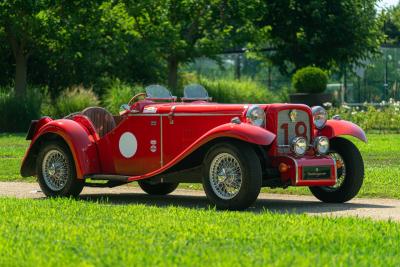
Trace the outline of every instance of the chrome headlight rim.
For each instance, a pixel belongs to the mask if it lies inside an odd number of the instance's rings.
[[[315,138],[313,144],[315,151],[320,155],[326,155],[329,153],[330,147],[329,138],[325,136],[319,136]],[[323,150],[321,149],[323,145],[326,148]],[[323,143],[326,142],[325,146]]]
[[[325,127],[328,117],[327,111],[323,107],[319,106],[315,106],[311,108],[312,110],[313,121],[316,128],[318,129],[322,129]]]
[[[291,143],[290,148],[293,153],[298,156],[304,156],[306,153],[308,149],[308,147],[307,140],[303,137],[296,137],[292,139]]]
[[[261,127],[265,127],[266,115],[264,110],[257,105],[253,105],[249,107],[246,113],[246,117],[247,121],[251,123],[253,125]]]

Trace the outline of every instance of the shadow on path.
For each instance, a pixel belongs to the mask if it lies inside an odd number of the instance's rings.
[[[392,206],[375,204],[353,203],[334,204],[330,203],[323,203],[317,200],[313,201],[309,200],[293,200],[275,199],[272,197],[269,199],[258,199],[255,204],[246,211],[257,213],[267,211],[279,213],[294,213],[298,214],[305,213],[315,213],[313,214],[342,211],[348,211],[360,209],[375,209],[392,208]],[[140,204],[159,207],[174,206],[190,208],[205,209],[212,207],[205,196],[176,195],[160,196],[152,196],[142,193],[121,193],[117,194],[89,194],[81,195],[79,199],[86,201],[99,202],[105,202],[109,204],[122,205]]]

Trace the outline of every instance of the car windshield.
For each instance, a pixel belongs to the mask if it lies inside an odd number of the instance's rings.
[[[164,87],[160,85],[150,85],[145,88],[148,98],[166,99],[170,99],[173,98],[173,97],[170,91]]]
[[[190,99],[207,99],[209,98],[208,93],[205,88],[201,85],[197,84],[190,84],[192,85],[187,85],[184,89],[184,97]]]

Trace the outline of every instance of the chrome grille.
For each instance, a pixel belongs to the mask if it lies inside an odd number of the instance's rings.
[[[310,128],[311,130],[310,123],[308,113],[302,110],[294,109],[293,110],[289,109],[290,110],[284,110],[279,112],[278,115],[277,136],[278,152],[283,153],[289,153],[290,151],[289,144],[292,139],[297,136],[303,136],[307,139],[307,143],[310,144]],[[297,116],[295,116],[296,118],[292,121],[289,115],[290,112],[295,112]],[[297,133],[295,132],[297,127]]]

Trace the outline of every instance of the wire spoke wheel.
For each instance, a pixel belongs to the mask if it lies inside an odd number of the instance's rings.
[[[349,201],[357,195],[363,183],[364,175],[364,165],[362,157],[357,147],[350,141],[344,138],[336,137],[331,140],[331,150],[329,154],[336,162],[337,180],[335,185],[331,186],[311,186],[309,188],[313,195],[320,200],[327,203],[341,203]]]
[[[204,189],[207,197],[217,209],[228,210],[242,210],[247,208],[255,202],[259,194],[262,184],[262,171],[259,157],[253,147],[249,144],[236,141],[230,142],[218,143],[211,147],[204,160],[203,169],[203,176],[202,180]]]
[[[66,156],[61,152],[54,149],[47,152],[44,157],[42,164],[42,172],[43,178],[46,184],[51,190],[55,191],[59,191],[63,189],[67,183],[69,175],[68,160]]]
[[[210,166],[209,177],[211,186],[215,194],[222,199],[226,200],[234,198],[238,193],[242,185],[242,172],[239,161],[232,155],[228,153],[221,153],[216,156],[212,161]]]

